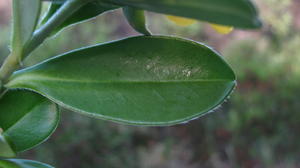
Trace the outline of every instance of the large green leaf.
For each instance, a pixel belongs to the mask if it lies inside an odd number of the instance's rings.
[[[21,52],[24,46],[30,39],[36,27],[36,25],[40,15],[41,4],[41,0],[25,0],[27,1],[21,0],[13,0],[13,30],[12,47],[13,51],[17,50],[19,50],[15,52]]]
[[[3,159],[1,160],[0,158],[0,168],[55,168],[51,166],[40,162],[30,160],[18,159]]]
[[[89,116],[125,123],[145,125],[168,125],[185,122],[200,116],[212,110],[222,103],[231,92],[235,85],[235,75],[231,69],[216,52],[204,45],[194,42],[171,37],[149,36],[141,36],[83,49],[71,52],[55,58],[30,68],[16,72],[5,87],[14,88],[26,88],[40,93],[62,106]]]
[[[261,22],[258,18],[256,9],[250,0],[97,0],[100,1],[109,2],[115,4],[123,6],[129,6],[151,11],[161,13],[191,18],[214,23],[219,24],[227,25],[231,25],[236,27],[249,29],[253,28],[257,28],[261,26]]]
[[[46,140],[53,132],[57,126],[59,118],[59,112],[57,106],[45,98],[35,93],[27,91],[15,90],[7,92],[0,100],[0,127],[4,130],[3,135],[11,140],[13,144],[16,151],[18,152],[26,150]]]
[[[97,2],[90,2],[85,5],[78,10],[69,17],[60,25],[54,30],[53,29],[53,34],[58,32],[64,28],[70,25],[78,23],[86,20],[91,19],[107,11],[113,10],[117,8],[119,6]],[[43,19],[42,23],[44,24],[45,23],[59,10],[62,5],[61,3],[53,2],[50,7],[46,15]]]

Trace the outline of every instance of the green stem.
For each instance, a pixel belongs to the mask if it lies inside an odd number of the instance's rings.
[[[3,85],[6,83],[13,72],[20,68],[19,59],[22,56],[23,59],[27,56],[35,49],[40,45],[42,44],[45,39],[51,35],[52,31],[60,25],[70,16],[75,12],[81,7],[87,3],[91,1],[92,0],[67,0],[57,12],[42,26],[36,31],[35,32],[32,38],[28,44],[24,49],[23,53],[16,53],[12,52],[6,59],[0,69],[0,93],[2,93],[4,89],[3,90]]]
[[[6,59],[3,64],[1,68],[0,69],[0,82],[1,80],[0,85],[1,83],[0,88],[1,91],[3,89],[1,89],[3,85],[7,82],[7,80],[12,73],[17,69],[20,67],[18,59],[18,54],[12,53],[6,58]]]
[[[92,0],[67,0],[63,5],[47,22],[46,24],[45,24],[39,29],[35,32],[30,42],[25,49],[24,53],[25,57],[28,55],[42,43],[43,43],[44,40],[51,35],[52,31],[53,30],[63,23],[64,21],[81,7],[87,3],[91,1]]]

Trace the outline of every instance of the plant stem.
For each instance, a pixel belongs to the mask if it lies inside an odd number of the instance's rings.
[[[39,29],[35,32],[30,42],[25,49],[24,53],[25,57],[28,55],[42,43],[43,43],[44,40],[51,35],[52,31],[59,26],[70,16],[75,12],[81,7],[87,3],[91,1],[92,0],[67,0],[63,5],[47,22],[46,24],[45,24]]]
[[[44,42],[45,39],[51,35],[52,31],[62,24],[65,20],[75,12],[81,7],[87,3],[91,1],[92,0],[67,0],[62,6],[43,26],[34,32],[33,36],[30,41],[26,46],[23,51],[23,53],[14,53],[14,51],[7,57],[2,66],[0,69],[0,94],[3,90],[3,85],[7,82],[8,78],[12,75],[13,72],[20,68],[19,59],[20,58],[24,59],[27,56],[40,45]]]
[[[0,91],[3,89],[1,89],[2,87],[6,82],[9,77],[14,71],[20,67],[18,60],[18,54],[15,54],[13,51],[6,59],[3,64],[1,68],[0,69],[0,82],[1,80],[0,85],[1,83],[0,87]]]

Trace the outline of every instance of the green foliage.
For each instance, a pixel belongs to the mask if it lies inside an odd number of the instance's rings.
[[[7,46],[7,42],[8,43],[10,38],[9,37],[9,31],[7,27],[3,26],[2,28],[1,26],[0,37],[1,37],[0,44],[0,62],[2,63],[4,60],[5,56],[9,54],[10,51],[9,50]]]
[[[0,167],[9,168],[53,168],[53,167],[46,164],[34,161],[29,160],[15,159],[2,159],[4,160],[0,160]]]
[[[35,93],[22,91],[10,91],[1,98],[0,105],[1,110],[0,113],[0,126],[3,130],[3,136],[9,138],[13,144],[16,152],[20,152],[28,149],[44,141],[52,134],[58,123],[59,117],[59,113],[56,105],[43,97]]]
[[[12,44],[12,48],[13,52],[22,52],[24,46],[27,44],[31,37],[36,27],[40,14],[41,5],[41,1],[39,0],[29,0],[27,1],[13,0],[13,6],[14,10],[13,17],[13,31]]]
[[[8,137],[4,137],[2,134],[3,129],[2,131],[1,129],[0,134],[0,149],[1,147],[0,155],[3,157],[15,157],[16,155],[15,150],[12,148],[14,147],[12,143],[6,138]]]
[[[223,25],[231,25],[236,27],[248,29],[259,28],[261,25],[261,23],[257,16],[257,12],[253,4],[248,0],[192,0],[177,1],[163,0],[121,0],[97,0],[100,2],[104,1],[104,2],[116,4],[122,6],[127,6],[134,7],[145,10],[172,15],[196,19]]]
[[[132,27],[138,32],[145,35],[151,35],[151,34],[147,28],[146,23],[145,12],[142,10],[137,9],[129,7],[123,7],[123,12],[127,19],[127,20]]]
[[[211,111],[224,102],[236,84],[235,74],[219,54],[209,47],[189,40],[185,40],[173,37],[153,36],[147,31],[144,10],[185,17],[248,29],[259,28],[261,24],[254,6],[249,0],[205,0],[201,1],[193,0],[178,2],[155,0],[151,1],[147,0],[91,0],[87,1],[79,0],[53,1],[47,13],[41,22],[39,19],[42,1],[34,0],[25,3],[21,0],[13,0],[13,31],[12,52],[3,63],[0,70],[0,127],[3,131],[0,146],[2,152],[0,157],[12,157],[15,153],[27,150],[46,140],[53,132],[58,124],[59,116],[59,110],[57,105],[93,117],[124,123],[136,125],[170,125],[187,122]],[[131,26],[137,31],[148,36],[141,36],[75,50],[61,55],[27,68],[23,68],[24,59],[27,57],[49,37],[66,27],[92,18],[105,12],[113,10],[120,7],[124,9],[124,13]],[[26,160],[1,159],[0,166],[11,168],[50,167],[40,163]],[[39,21],[41,26],[36,28]]]
[[[117,6],[109,4],[102,3],[90,2],[81,7],[81,8],[72,14],[72,15],[65,19],[65,21],[56,28],[53,30],[54,34],[58,32],[64,28],[70,25],[75,24],[79,22],[85,21],[89,19],[91,19],[97,16],[102,14],[107,11],[117,8]],[[61,8],[63,4],[52,3],[47,13],[42,22],[44,24]]]
[[[53,101],[69,109],[73,110],[96,117],[126,123],[144,125],[168,125],[183,122],[192,119],[212,110],[222,102],[231,92],[235,85],[235,78],[234,74],[230,68],[215,52],[203,45],[179,39],[167,37],[136,37],[112,43],[79,50],[56,58],[32,68],[23,70],[12,77],[11,81],[6,86],[9,88],[25,88],[34,90],[44,95]]]

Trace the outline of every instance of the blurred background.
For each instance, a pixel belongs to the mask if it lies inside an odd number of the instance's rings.
[[[24,153],[19,157],[38,160],[60,168],[202,168],[300,168],[300,162],[300,4],[300,0],[266,0],[257,2],[264,24],[262,30],[250,31],[236,30],[228,35],[217,34],[207,23],[201,22],[188,27],[179,27],[167,20],[164,15],[147,12],[148,27],[155,34],[171,35],[183,37],[206,43],[222,53],[227,61],[234,69],[238,77],[238,86],[229,100],[213,113],[183,125],[168,127],[137,127],[121,125],[109,122],[88,118],[75,113],[63,110],[61,121],[55,134],[46,142],[34,149]],[[69,27],[53,38],[49,39],[24,62],[27,67],[37,62],[76,48],[126,37],[138,34],[129,26],[120,10],[107,13],[85,23]],[[9,52],[10,30],[10,0],[0,0],[0,63]]]

